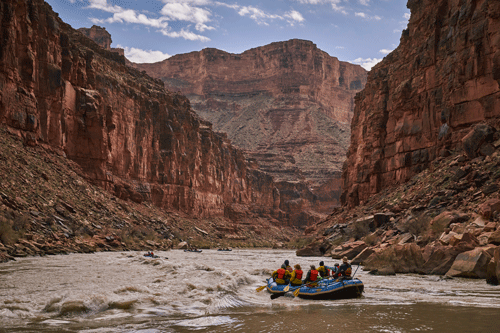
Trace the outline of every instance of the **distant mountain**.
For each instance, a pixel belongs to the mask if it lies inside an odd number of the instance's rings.
[[[132,64],[137,68],[153,77],[161,79],[169,90],[179,91],[189,98],[193,110],[214,125],[214,130],[226,132],[232,143],[246,151],[249,160],[257,162],[260,168],[273,176],[279,184],[282,210],[297,212],[298,225],[306,218],[300,213],[309,210],[327,214],[340,201],[340,176],[350,138],[350,123],[353,113],[355,94],[363,88],[366,82],[367,72],[359,66],[340,61],[317,48],[313,42],[295,39],[284,42],[278,42],[246,51],[241,54],[232,54],[216,49],[210,49],[178,55],[154,64]]]

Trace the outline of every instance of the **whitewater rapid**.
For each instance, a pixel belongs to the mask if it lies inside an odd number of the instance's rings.
[[[0,265],[0,330],[31,332],[128,332],[238,331],[245,332],[274,330],[274,320],[297,323],[296,331],[315,325],[326,328],[341,320],[350,319],[362,324],[366,318],[376,318],[377,326],[371,321],[365,321],[366,331],[404,332],[404,329],[386,330],[400,317],[413,313],[410,317],[429,316],[426,311],[446,313],[449,309],[454,309],[446,320],[459,324],[462,317],[460,311],[470,314],[500,313],[500,288],[487,285],[484,280],[446,279],[436,276],[400,275],[389,277],[374,277],[359,269],[355,275],[366,284],[363,298],[337,301],[311,301],[291,297],[282,297],[272,300],[266,290],[256,293],[256,288],[265,284],[266,278],[288,258],[291,264],[300,263],[304,270],[322,260],[331,265],[336,262],[327,258],[297,258],[292,250],[234,250],[229,252],[205,250],[201,253],[190,253],[179,250],[155,253],[161,258],[154,259],[145,257],[139,252],[80,254],[26,258]],[[421,330],[436,328],[427,322],[414,326]],[[406,308],[406,315],[394,316],[393,312]],[[500,324],[500,320],[497,315],[492,324]],[[346,312],[341,318],[336,315]]]

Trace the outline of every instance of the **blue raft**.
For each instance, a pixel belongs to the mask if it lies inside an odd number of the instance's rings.
[[[293,292],[300,288],[301,289],[293,294],[303,299],[325,300],[330,300],[341,299],[356,298],[361,296],[364,289],[363,283],[359,279],[356,278],[352,279],[337,280],[329,279],[321,280],[315,283],[294,287],[290,286],[288,292]],[[267,290],[275,297],[286,294],[284,290],[287,285],[277,285],[271,277],[268,281]]]

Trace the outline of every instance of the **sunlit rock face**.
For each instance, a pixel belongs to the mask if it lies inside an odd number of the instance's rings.
[[[473,125],[485,121],[499,130],[500,102],[500,2],[483,0],[476,1],[440,0],[410,0],[407,5],[412,14],[407,29],[403,31],[399,47],[370,71],[365,89],[356,98],[356,104],[351,129],[351,143],[343,172],[343,202],[351,206],[359,204],[375,193],[394,184],[406,182],[413,176],[429,166],[431,161],[462,145],[462,139]]]
[[[310,209],[317,212],[330,213],[333,206],[340,204],[340,174],[349,142],[351,118],[353,114],[355,94],[365,86],[367,72],[359,66],[340,61],[317,48],[313,42],[295,39],[284,42],[278,42],[248,50],[240,54],[232,54],[216,49],[205,49],[199,52],[177,55],[156,64],[133,64],[137,68],[164,81],[167,88],[176,91],[180,91],[190,99],[193,108],[199,115],[213,123],[216,130],[226,132],[232,143],[246,151],[250,160],[257,162],[261,169],[273,176],[281,184],[279,189],[288,193],[281,199],[282,209],[298,214]]]
[[[125,66],[125,59],[122,55],[104,49],[60,20],[49,5],[40,0],[14,0],[0,3],[0,17],[3,38],[0,47],[0,121],[22,135],[26,144],[41,144],[64,153],[84,170],[89,180],[107,189],[121,198],[138,202],[149,200],[160,207],[182,211],[192,216],[219,216],[230,210],[232,205],[238,205],[245,216],[255,214],[287,222],[279,208],[279,193],[271,177],[248,166],[242,151],[233,147],[225,135],[214,133],[211,124],[200,119],[191,109],[189,100],[181,94],[166,92],[162,81],[153,79],[138,71]]]

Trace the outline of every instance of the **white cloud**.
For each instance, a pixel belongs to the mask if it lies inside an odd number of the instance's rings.
[[[112,13],[118,13],[123,11],[123,8],[119,6],[114,6],[107,3],[107,0],[89,0],[89,5],[87,8],[93,9],[97,9]]]
[[[383,49],[382,48],[379,52],[386,55],[392,52],[394,50]]]
[[[149,18],[143,14],[139,14],[134,10],[128,9],[121,12],[116,13],[111,17],[105,20],[106,22],[111,23],[119,22],[120,23],[129,23],[140,24],[157,28],[166,28],[168,25],[165,18],[155,19]]]
[[[342,46],[336,46],[335,49],[342,49],[342,50],[346,48]]]
[[[367,18],[367,15],[365,13],[361,12],[357,12],[356,11],[355,16],[365,18]]]
[[[297,11],[293,10],[283,15],[290,20],[288,20],[288,23],[292,25],[296,22],[300,22],[298,23],[305,21],[305,20],[301,13]]]
[[[360,4],[361,4],[365,6],[369,6],[369,4],[370,0],[359,0]]]
[[[352,62],[352,63],[361,65],[363,68],[369,71],[374,66],[382,60],[383,59],[371,58],[364,59],[362,58],[358,58],[353,61]]]
[[[211,40],[210,38],[206,37],[207,36],[198,35],[190,31],[183,29],[182,28],[180,32],[174,31],[172,31],[168,29],[163,29],[159,31],[164,35],[173,38],[183,38],[187,40],[196,41],[207,42]]]
[[[403,17],[407,20],[409,20],[411,15],[409,14],[411,13],[405,13]]]
[[[345,7],[340,5],[343,2],[348,2],[348,0],[294,0],[302,4],[318,5],[319,4],[331,4],[333,10],[341,13],[345,15],[349,14],[346,12]],[[360,0],[362,1],[366,1],[368,2],[370,0]]]
[[[172,56],[168,54],[162,53],[161,51],[145,50],[140,49],[132,47],[123,47],[118,45],[119,48],[123,48],[125,53],[126,58],[133,62],[138,63],[152,63],[162,61]]]
[[[192,6],[184,1],[183,3],[168,3],[162,8],[161,13],[163,16],[171,20],[180,21],[185,21],[195,23],[198,31],[210,30],[215,29],[206,25],[210,20],[211,13],[209,10],[198,7]]]
[[[282,19],[284,18],[278,15],[269,14],[258,8],[251,6],[243,6],[239,8],[238,13],[241,16],[247,16],[254,20],[257,24],[261,25],[268,25],[270,24],[266,21],[277,19]]]
[[[184,3],[193,5],[198,6],[211,5],[214,3],[210,0],[162,0],[163,3]]]

